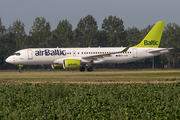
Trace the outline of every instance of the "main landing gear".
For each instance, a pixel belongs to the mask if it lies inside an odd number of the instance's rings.
[[[79,70],[81,71],[79,72],[84,72],[85,71],[85,67],[83,66],[81,66]]]
[[[88,72],[92,72],[93,68],[92,70],[92,67],[88,67],[87,70]]]
[[[84,72],[85,71],[85,67],[83,66],[81,66],[79,70],[81,71],[79,72]],[[88,72],[92,72],[92,70],[93,70],[91,66],[90,65],[87,69]]]

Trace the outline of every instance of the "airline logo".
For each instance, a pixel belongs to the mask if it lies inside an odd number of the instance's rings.
[[[46,49],[44,50],[36,50],[35,52],[35,56],[44,56],[42,55],[49,56],[57,56],[58,54],[58,56],[62,55],[65,56],[66,55],[66,51],[65,50],[57,49],[52,50]]]
[[[77,66],[77,64],[75,63],[72,63],[68,64],[68,66]]]
[[[149,40],[144,40],[144,45],[158,45],[158,41],[154,40],[148,41]]]

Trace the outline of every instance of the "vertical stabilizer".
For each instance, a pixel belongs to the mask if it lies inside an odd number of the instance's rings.
[[[158,48],[160,43],[161,38],[163,31],[165,23],[165,21],[159,21],[159,23],[158,21],[146,36],[146,37],[141,41],[142,42],[137,45],[133,47],[149,47]]]

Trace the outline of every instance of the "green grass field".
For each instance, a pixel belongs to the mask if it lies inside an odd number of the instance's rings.
[[[180,81],[180,71],[117,71],[113,71],[107,72],[109,71],[99,72],[90,72],[66,71],[60,71],[56,72],[52,71],[53,72],[25,72],[21,73],[15,72],[0,72],[0,83],[26,83],[48,83],[46,82],[55,83],[93,83],[91,84],[100,83],[169,83],[176,82]]]
[[[180,120],[180,71],[136,71],[96,72],[86,72],[82,73],[76,71],[60,72],[26,72],[22,73],[14,72],[0,72],[0,119],[6,120],[13,119],[23,119],[58,119],[62,120],[83,119],[111,119],[115,120],[144,119],[142,120],[151,119],[155,120],[166,119],[171,119]],[[76,83],[78,84],[71,84]]]

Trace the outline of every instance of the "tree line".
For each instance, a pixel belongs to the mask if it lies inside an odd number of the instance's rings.
[[[66,47],[99,47],[97,46],[106,47],[116,47],[132,45],[133,46],[138,44],[146,35],[151,29],[155,25],[149,25],[145,28],[141,30],[135,27],[125,29],[124,27],[123,20],[115,16],[111,16],[105,17],[101,26],[101,30],[98,30],[97,22],[92,15],[88,15],[78,21],[77,27],[73,30],[71,25],[67,19],[63,20],[60,20],[55,30],[51,30],[50,22],[43,17],[37,17],[33,23],[30,30],[28,36],[25,31],[25,27],[24,23],[19,20],[14,21],[7,29],[3,24],[0,17],[0,69],[9,68],[10,65],[5,62],[5,59],[16,51],[21,49],[30,48],[61,47],[59,48]],[[156,57],[155,58],[155,63],[158,65],[165,66],[169,68],[180,68],[179,62],[180,60],[180,26],[175,23],[168,23],[165,27],[161,40],[160,47],[169,48],[173,48],[170,53]],[[151,64],[151,59],[142,60],[137,62],[131,63],[129,64]]]

